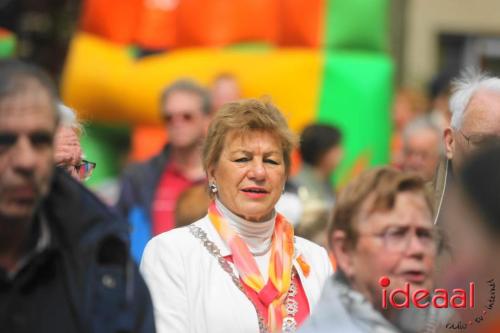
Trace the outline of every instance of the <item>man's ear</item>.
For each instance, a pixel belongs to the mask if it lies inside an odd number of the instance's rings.
[[[346,277],[351,278],[354,274],[353,260],[352,255],[353,253],[352,244],[350,244],[347,238],[345,231],[340,230],[336,230],[332,233],[330,241],[331,248],[335,257],[338,267],[345,273]]]
[[[453,129],[450,127],[448,127],[444,130],[443,137],[445,144],[445,152],[447,159],[451,160],[453,157],[455,149],[455,141],[453,133]]]

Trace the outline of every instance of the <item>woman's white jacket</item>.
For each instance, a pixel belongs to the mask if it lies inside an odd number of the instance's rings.
[[[194,237],[186,226],[159,235],[150,240],[145,249],[141,263],[141,271],[148,285],[154,303],[156,328],[158,333],[193,333],[222,332],[254,333],[259,331],[258,320],[254,307],[248,299],[234,284],[229,274],[223,270],[216,259],[209,253],[200,240]],[[294,266],[300,277],[301,282],[308,299],[310,312],[314,311],[314,307],[318,301],[323,286],[326,280],[332,273],[332,268],[325,249],[303,238],[296,237],[295,242],[296,255],[301,254],[311,268],[307,278],[295,259]],[[214,242],[220,250],[222,256],[230,255],[231,251],[222,240],[206,215],[194,224],[206,231],[208,239]],[[233,268],[237,276],[237,271]]]

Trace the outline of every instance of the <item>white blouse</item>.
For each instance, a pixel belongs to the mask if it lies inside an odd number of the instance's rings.
[[[141,271],[149,287],[155,311],[156,328],[158,333],[176,332],[180,333],[191,332],[201,333],[210,332],[258,332],[258,319],[253,305],[243,293],[235,286],[229,274],[222,269],[216,258],[212,256],[198,239],[193,236],[186,226],[159,235],[150,240],[145,249],[141,263]],[[297,236],[295,241],[296,255],[302,254],[311,269],[307,278],[294,258],[293,265],[297,271],[308,300],[311,314],[318,299],[326,278],[332,274],[332,268],[325,249]],[[264,253],[254,257],[265,280],[267,280],[271,238],[274,227],[274,215],[271,220],[259,223],[249,222],[233,214],[218,201],[217,207],[232,226],[247,244],[252,253]],[[220,250],[222,256],[230,256],[231,252],[206,216],[194,224],[207,232],[207,238],[215,243]],[[237,276],[237,270],[230,264]]]

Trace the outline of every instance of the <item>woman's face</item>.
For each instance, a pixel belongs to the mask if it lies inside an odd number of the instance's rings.
[[[402,192],[397,195],[393,209],[386,211],[378,211],[372,212],[372,203],[367,200],[362,206],[359,215],[359,221],[357,229],[358,239],[356,246],[349,254],[349,266],[343,268],[352,280],[353,287],[362,293],[377,307],[381,307],[381,287],[378,280],[385,275],[390,278],[389,292],[397,288],[404,288],[406,281],[413,287],[429,289],[432,287],[433,269],[436,253],[436,245],[431,213],[428,207],[423,194],[419,192]]]
[[[282,192],[286,178],[285,165],[283,157],[283,151],[279,142],[272,134],[266,131],[252,131],[243,136],[233,130],[228,133],[225,139],[225,144],[218,162],[208,170],[210,183],[215,182],[218,188],[217,197],[230,211],[247,220],[257,222],[264,221],[271,217],[274,207]]]

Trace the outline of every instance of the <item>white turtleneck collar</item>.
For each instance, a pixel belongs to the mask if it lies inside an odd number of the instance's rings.
[[[217,199],[215,201],[217,208],[226,219],[230,225],[245,242],[247,245],[251,253],[260,255],[269,252],[275,223],[276,212],[274,211],[271,218],[269,220],[261,222],[253,222],[243,219],[232,212],[227,208]]]

